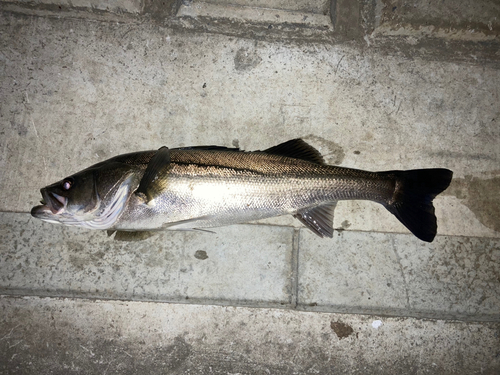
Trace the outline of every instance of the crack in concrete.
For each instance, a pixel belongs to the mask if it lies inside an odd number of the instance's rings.
[[[291,304],[291,308],[296,309],[298,304],[299,284],[298,280],[299,278],[299,249],[300,233],[300,229],[294,229],[293,234],[292,246],[291,265],[291,299],[290,297]]]
[[[404,287],[406,299],[406,308],[411,311],[411,308],[408,289],[408,284],[406,279],[405,274],[401,260],[401,258],[398,253],[394,242],[394,238],[392,236],[391,241],[391,246],[394,253],[401,272],[404,284]]]

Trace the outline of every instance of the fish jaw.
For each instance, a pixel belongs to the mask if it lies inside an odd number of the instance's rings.
[[[36,218],[46,221],[55,222],[59,223],[59,221],[55,220],[54,217],[63,213],[66,207],[67,203],[67,198],[53,192],[49,192],[46,188],[42,188],[40,191],[43,197],[42,201],[42,205],[37,206],[33,207],[31,211],[31,215]]]
[[[32,216],[43,221],[44,221],[55,224],[63,224],[58,220],[57,219],[57,215],[54,215],[51,210],[47,205],[39,205],[32,208],[31,213]]]
[[[49,193],[45,188],[40,190],[43,197],[42,202],[41,200],[42,205],[34,206],[31,211],[31,215],[36,218],[46,222],[57,224],[66,224],[63,220],[67,203],[67,199],[55,193]]]

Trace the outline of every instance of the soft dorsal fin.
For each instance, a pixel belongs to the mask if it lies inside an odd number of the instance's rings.
[[[335,202],[320,206],[299,210],[294,216],[320,237],[325,237],[333,238],[333,212],[336,206]]]
[[[170,163],[170,150],[163,145],[151,159],[149,162],[141,180],[138,188],[135,193],[141,196],[145,196],[146,203],[154,199],[161,191],[163,187],[164,178],[161,177],[167,172],[168,168],[167,168]]]
[[[288,141],[272,147],[263,151],[264,152],[270,154],[283,156],[293,158],[299,159],[311,162],[318,164],[324,164],[324,160],[321,154],[313,147],[307,143],[303,140],[299,138]]]

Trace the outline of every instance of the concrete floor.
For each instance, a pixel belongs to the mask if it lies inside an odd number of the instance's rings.
[[[467,2],[381,1],[277,1],[257,1],[129,2],[44,0],[34,3],[0,2],[0,255],[0,374],[137,373],[210,374],[259,373],[280,374],[327,373],[496,374],[500,372],[500,103],[500,8],[495,1],[482,0],[474,12]],[[159,148],[209,144],[259,150],[300,136],[320,150],[328,163],[368,170],[444,167],[455,171],[451,186],[435,200],[439,229],[435,241],[429,245],[416,239],[385,209],[369,202],[339,202],[335,211],[333,239],[319,239],[290,216],[216,229],[216,233],[166,232],[139,242],[117,242],[104,233],[53,225],[35,220],[27,212],[40,200],[39,188],[119,153]]]

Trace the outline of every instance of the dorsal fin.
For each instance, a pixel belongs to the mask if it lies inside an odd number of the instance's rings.
[[[306,208],[298,211],[294,216],[320,237],[325,237],[333,238],[333,212],[336,206],[336,202],[333,203],[331,203],[311,208]]]
[[[283,156],[293,158],[299,159],[311,162],[318,164],[324,164],[324,160],[321,154],[313,147],[307,143],[303,140],[299,138],[288,141],[272,147],[263,151],[264,152],[270,154]]]
[[[170,150],[163,145],[151,159],[148,164],[141,180],[138,188],[135,193],[140,196],[145,196],[146,203],[154,199],[162,191],[164,180],[162,177],[167,171],[170,163]]]

